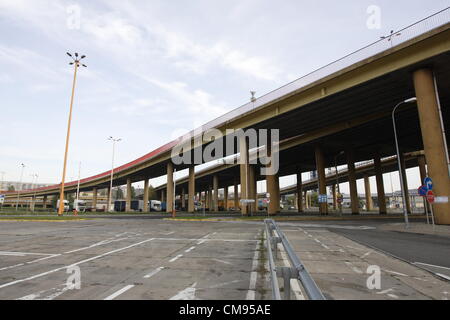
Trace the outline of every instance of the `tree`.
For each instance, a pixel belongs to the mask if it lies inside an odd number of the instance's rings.
[[[131,199],[133,199],[133,201],[136,197],[136,192],[134,186],[131,186]]]
[[[148,196],[150,200],[152,200],[156,199],[157,195],[156,196],[156,192],[153,186],[151,184],[148,189]]]
[[[15,191],[15,187],[13,185],[9,185],[11,186],[8,186],[8,191]]]
[[[114,199],[119,200],[117,199],[122,199],[124,198],[124,194],[122,189],[119,187],[115,190],[117,191],[113,194],[115,194]]]

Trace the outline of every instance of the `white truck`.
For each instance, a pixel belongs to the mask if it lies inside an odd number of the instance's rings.
[[[77,211],[78,212],[85,212],[87,207],[86,202],[85,200],[74,200],[73,205],[73,209]]]
[[[69,201],[67,200],[63,200],[64,207],[64,211],[67,212],[69,211]],[[58,211],[59,210],[60,202],[59,198],[57,201],[56,209],[55,207],[56,211]]]

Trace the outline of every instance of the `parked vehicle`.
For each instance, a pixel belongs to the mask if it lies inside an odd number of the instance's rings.
[[[149,210],[152,212],[160,212],[161,210],[161,201],[155,200],[149,200]]]
[[[69,201],[65,199],[66,200],[63,200],[64,207],[64,211],[67,212],[69,211]],[[60,205],[60,201],[58,198],[57,203],[55,210],[56,209],[57,212],[58,210]]]
[[[72,210],[76,210],[78,212],[85,212],[87,207],[86,202],[85,200],[74,200],[74,201],[71,207],[72,207]]]

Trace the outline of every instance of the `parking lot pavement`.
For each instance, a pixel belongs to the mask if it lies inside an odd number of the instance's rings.
[[[446,299],[450,298],[450,283],[435,276],[428,272],[408,263],[385,254],[379,251],[357,243],[338,233],[343,228],[326,228],[291,225],[280,226],[282,230],[288,238],[297,254],[324,294],[329,299]],[[368,289],[367,281],[373,274],[374,268],[379,268],[381,275],[379,288]],[[371,232],[371,229],[357,231],[360,232]],[[368,282],[374,284],[372,277]]]
[[[264,269],[265,262],[260,255],[262,234],[262,225],[244,225],[221,223],[179,222],[143,219],[120,220],[116,219],[55,222],[0,222],[0,299],[207,299],[268,299],[269,286]],[[73,276],[77,274],[77,266],[80,273],[80,289],[69,289],[66,283],[75,283]]]

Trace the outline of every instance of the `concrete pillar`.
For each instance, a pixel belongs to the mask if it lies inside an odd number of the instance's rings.
[[[181,208],[182,210],[186,210],[186,200],[185,202],[186,198],[185,189],[186,188],[182,187],[181,194]]]
[[[110,196],[110,188],[109,186],[106,190],[107,194],[107,197],[106,202],[107,200],[106,204],[107,202],[106,207],[107,205],[106,209],[106,212],[109,212],[110,210],[111,209],[107,206],[109,206]],[[112,204],[113,204],[112,200],[111,203]],[[81,192],[80,193],[81,195]]]
[[[235,179],[234,186],[234,209],[235,211],[239,210],[239,195],[238,184],[236,180]]]
[[[227,211],[229,210],[228,199],[228,186],[227,186],[225,187],[224,188],[224,210]]]
[[[47,205],[47,198],[48,200],[47,196],[44,196],[43,199],[43,209],[46,209]]]
[[[302,185],[302,172],[299,170],[296,175],[297,176],[296,195],[296,205],[298,212],[303,212],[302,190],[303,190]]]
[[[213,200],[213,207],[215,212],[217,212],[219,211],[218,200],[219,200],[218,195],[218,191],[219,179],[218,175],[214,175],[213,178],[213,187],[214,191]]]
[[[327,195],[326,186],[326,180],[325,171],[324,158],[323,154],[322,149],[320,146],[316,146],[315,150],[315,154],[316,168],[318,176],[318,188],[319,194],[323,194]],[[328,206],[327,202],[325,203],[320,203],[319,206],[319,213],[324,215],[328,214]]]
[[[359,202],[357,190],[356,176],[355,169],[354,153],[352,149],[348,149],[346,153],[347,153],[348,176],[349,182],[350,195],[352,215],[353,214],[359,214]]]
[[[195,168],[193,165],[189,167],[189,173],[188,192],[188,212],[193,213],[195,210],[195,201],[194,197],[195,193]]]
[[[336,211],[337,209],[337,189],[336,184],[333,184],[332,187],[333,204],[333,210]]]
[[[252,213],[256,212],[257,210],[257,194],[256,190],[257,186],[257,182],[255,176],[255,167],[251,165],[249,167],[249,177],[248,181],[249,185],[249,192],[248,199],[252,199],[256,201],[252,203],[249,206],[249,207]]]
[[[149,212],[149,206],[148,201],[149,203],[149,179],[145,179],[144,181],[144,185],[143,204],[143,212]]]
[[[305,209],[309,209],[308,194],[308,193],[305,189],[304,193],[305,205]]]
[[[173,163],[169,161],[167,164],[167,184],[166,182],[167,189],[167,193],[166,198],[167,196],[166,211],[168,213],[172,213],[174,209],[173,205],[174,201],[175,192],[174,188],[173,179],[173,173],[174,169],[173,167]]]
[[[428,168],[428,174],[433,180],[433,190],[436,196],[450,196],[450,170],[448,162],[448,156],[447,143],[442,133],[443,129],[439,109],[439,99],[435,85],[433,73],[430,69],[421,69],[414,72],[413,77],[418,106],[418,110],[426,160]],[[437,224],[450,224],[450,202],[445,203],[437,203],[433,204],[433,210]]]
[[[366,210],[369,211],[373,210],[373,204],[371,194],[370,182],[369,177],[368,175],[364,175],[364,179],[365,195],[366,206]]]
[[[274,174],[276,175],[267,175],[266,178],[266,189],[270,196],[269,200],[268,213],[270,215],[274,215],[280,212],[280,197],[279,182],[279,178],[278,174]]]
[[[130,210],[131,212],[131,200],[132,196],[131,182],[131,178],[127,178],[126,191],[126,206],[125,211],[129,212]]]
[[[213,201],[213,190],[212,186],[209,186],[208,193],[208,207],[210,211],[214,210]]]
[[[34,212],[35,211],[35,207],[36,197],[32,196],[34,197],[31,197],[30,211]]]
[[[405,192],[405,196],[406,208],[408,214],[412,213],[411,212],[411,203],[409,193],[407,178],[406,172],[405,161],[403,153],[400,153],[400,158],[402,170],[401,175],[402,173],[403,183],[403,187]]]
[[[376,154],[374,158],[374,164],[376,176],[377,192],[379,210],[379,214],[385,214],[387,213],[386,204],[384,185],[382,173],[381,161],[379,153],[376,153]]]
[[[97,187],[94,187],[93,190],[92,208],[92,210],[94,213],[97,209],[96,210],[97,202]],[[65,199],[67,199],[66,196]]]
[[[241,199],[248,199],[248,187],[249,171],[248,142],[246,136],[241,136],[239,141],[240,159],[240,171],[241,193]],[[247,215],[249,209],[247,204],[241,203],[241,211],[243,215]]]

